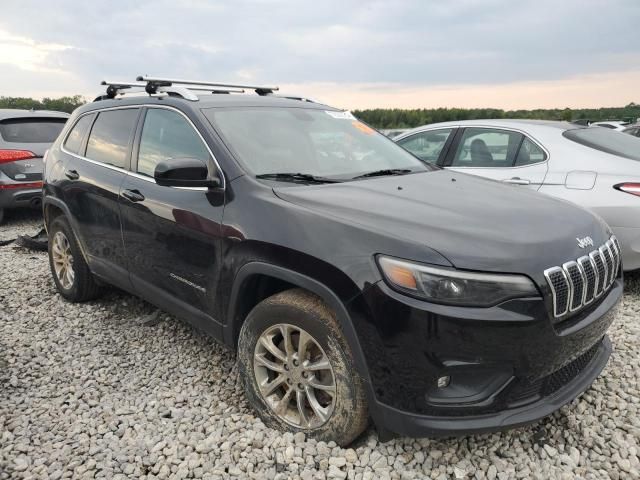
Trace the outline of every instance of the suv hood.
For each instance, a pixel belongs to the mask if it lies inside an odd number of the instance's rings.
[[[403,243],[418,244],[436,251],[450,261],[453,266],[464,269],[503,272],[526,273],[540,280],[544,269],[578,258],[604,243],[612,233],[599,217],[566,201],[550,197],[522,187],[502,184],[495,181],[456,172],[439,170],[433,172],[376,178],[342,183],[313,186],[281,186],[274,189],[275,194],[282,199],[329,217],[360,227],[361,235],[380,235],[397,238],[398,248],[394,252],[382,251],[365,253],[384,253],[401,257]],[[594,247],[579,248],[577,239],[588,236],[593,239]]]

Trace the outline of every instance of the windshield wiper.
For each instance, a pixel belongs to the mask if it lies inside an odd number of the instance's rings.
[[[374,171],[353,177],[353,179],[382,176],[399,175],[404,175],[413,171],[409,169],[382,169],[380,170]]]
[[[305,173],[267,173],[255,175],[257,179],[271,179],[281,181],[285,181],[309,183],[338,183],[342,181],[340,180],[327,178]]]

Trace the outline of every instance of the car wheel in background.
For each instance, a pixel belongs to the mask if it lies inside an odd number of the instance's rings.
[[[314,438],[346,445],[355,439],[367,426],[368,416],[363,382],[355,368],[351,352],[333,313],[319,297],[300,289],[293,289],[272,296],[262,301],[250,312],[241,329],[238,347],[239,370],[250,403],[268,426],[296,432],[301,431]]]
[[[87,265],[68,222],[64,216],[59,216],[53,220],[48,229],[48,250],[50,267],[57,290],[65,298],[73,302],[82,302],[95,298],[101,293],[101,289]]]

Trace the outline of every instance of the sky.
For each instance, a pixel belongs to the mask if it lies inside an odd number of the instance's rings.
[[[2,0],[0,19],[0,95],[40,98],[79,94],[91,98],[101,93],[100,80],[133,81],[139,73],[174,78],[280,85],[282,92],[306,96],[342,108],[424,108],[445,107],[514,109],[617,106],[640,102],[640,0],[312,0],[237,0],[71,1]]]

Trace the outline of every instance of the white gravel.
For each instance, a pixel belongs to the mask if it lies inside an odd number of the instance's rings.
[[[266,428],[248,407],[239,384],[233,355],[183,322],[162,312],[153,321],[154,306],[115,290],[101,300],[81,305],[65,302],[54,291],[45,254],[32,252],[11,245],[0,248],[0,479],[29,478],[338,478],[360,479],[385,478],[481,479],[540,478],[609,478],[616,479],[639,478],[640,406],[640,361],[639,348],[640,277],[628,278],[623,312],[610,331],[615,350],[607,369],[586,394],[540,423],[514,431],[449,440],[401,438],[382,445],[372,427],[349,450]],[[33,214],[12,214],[0,228],[0,240],[39,230],[39,220]]]

